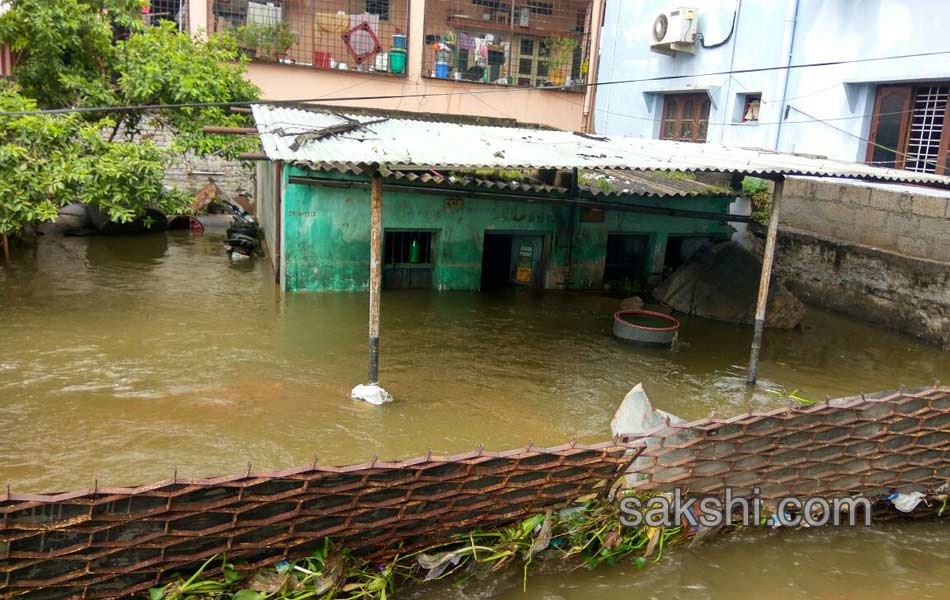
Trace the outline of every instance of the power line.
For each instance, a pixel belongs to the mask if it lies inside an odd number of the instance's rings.
[[[153,104],[122,106],[79,107],[0,112],[0,116],[25,116],[47,114],[103,113],[188,108],[209,108],[244,107],[256,104],[283,105],[296,105],[308,103],[347,102],[374,100],[386,100],[410,98],[422,98],[519,92],[540,89],[531,87],[505,87],[501,89],[454,92],[434,92],[430,93],[340,97],[326,97],[271,101],[265,100],[244,101]],[[910,54],[798,64],[690,74],[671,75],[632,79],[597,82],[542,88],[549,90],[567,90],[626,84],[677,80],[716,76],[755,73],[791,69],[813,68],[909,58],[917,58],[950,54],[950,50]]]
[[[823,124],[849,136],[865,142],[875,147],[880,148],[893,153],[897,156],[900,156],[905,159],[909,158],[917,162],[922,162],[931,165],[936,169],[940,164],[936,161],[927,159],[917,155],[908,154],[878,143],[859,135],[850,132],[824,120],[813,116],[797,108],[791,107],[791,109],[815,121]],[[880,163],[884,161],[876,161]]]

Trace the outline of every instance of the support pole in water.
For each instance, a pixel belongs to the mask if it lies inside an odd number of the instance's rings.
[[[368,384],[356,386],[351,393],[351,398],[379,405],[392,401],[391,395],[378,384],[379,374],[380,305],[382,265],[382,190],[383,184],[382,177],[378,172],[373,175],[371,189],[371,200],[370,272],[369,283],[369,343]]]
[[[755,315],[754,330],[747,381],[750,386],[756,384],[758,363],[762,341],[770,283],[775,251],[779,221],[779,216],[784,184],[784,177],[775,181],[774,186],[771,210],[764,253]]]
[[[380,328],[379,324],[380,314],[382,231],[382,177],[378,173],[373,176],[371,192],[371,245],[369,295],[369,384],[375,386],[378,382],[378,357]]]

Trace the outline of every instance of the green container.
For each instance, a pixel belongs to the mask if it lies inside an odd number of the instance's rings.
[[[418,264],[421,262],[420,249],[419,241],[417,239],[413,239],[411,243],[410,250],[410,264]]]
[[[393,49],[389,54],[389,63],[390,69],[393,74],[404,74],[406,63],[406,50]]]

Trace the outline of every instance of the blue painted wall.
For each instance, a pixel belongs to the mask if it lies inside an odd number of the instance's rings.
[[[680,53],[672,57],[650,51],[652,24],[657,13],[680,6],[697,7],[700,31],[710,45],[727,37],[737,0],[704,0],[700,2],[671,2],[667,0],[608,0],[601,49],[599,82],[773,67],[788,65],[793,17],[798,4],[791,64],[802,64],[949,50],[950,0],[742,0],[736,30],[728,43],[716,49],[697,48],[696,56]],[[846,64],[842,65],[612,85],[598,87],[595,122],[598,133],[658,138],[663,93],[707,91],[712,101],[707,142],[824,155],[843,160],[864,162],[869,124],[876,84],[882,83],[950,79],[950,55]],[[738,122],[743,100],[740,94],[761,92],[763,101],[758,125]],[[792,109],[779,137],[778,123],[783,113],[781,99],[788,72],[787,104],[817,118],[835,120],[821,124]]]

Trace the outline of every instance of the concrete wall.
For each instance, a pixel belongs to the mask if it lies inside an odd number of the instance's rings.
[[[276,272],[278,268],[277,260],[279,249],[277,214],[278,203],[277,190],[277,180],[278,164],[270,161],[261,161],[256,163],[256,198],[257,216],[264,239],[268,258]]]
[[[789,288],[804,301],[829,308],[889,329],[905,333],[950,349],[950,264],[910,257],[895,253],[838,241],[819,236],[784,230],[779,235],[775,272]]]
[[[570,244],[570,226],[573,219],[575,228],[571,275],[573,289],[598,288],[602,283],[607,237],[608,233],[645,233],[651,236],[651,256],[661,269],[667,236],[679,234],[690,234],[728,237],[733,230],[717,221],[607,211],[603,223],[579,223],[575,212],[569,206],[406,192],[386,190],[383,197],[383,229],[424,229],[436,231],[433,288],[477,290],[480,286],[482,253],[485,233],[534,233],[545,237],[544,250],[545,288],[563,287]],[[370,213],[368,189],[331,187],[289,183],[289,176],[308,176],[305,170],[286,168],[283,204],[283,287],[287,290],[353,291],[367,289],[369,268]],[[678,207],[697,210],[726,212],[730,198],[675,199]],[[637,204],[661,206],[664,200],[638,199]]]
[[[710,45],[727,38],[737,0],[708,0],[675,4],[666,0],[609,0],[601,44],[600,82],[785,66],[789,62],[797,64],[891,56],[946,50],[945,24],[950,20],[950,2],[943,0],[742,0],[736,30],[729,42],[715,49],[697,49],[696,56],[680,53],[673,57],[651,52],[651,27],[657,13],[682,5],[698,7],[699,30]],[[706,91],[712,102],[707,142],[818,154],[849,161],[864,161],[869,123],[877,83],[950,79],[950,54],[787,70],[778,70],[599,86],[597,93],[595,122],[598,133],[658,137],[663,93]],[[762,93],[760,118],[757,124],[738,123],[743,93]],[[785,102],[793,108],[779,133],[786,74],[789,79]],[[814,121],[794,108],[822,119],[835,118],[831,125]],[[793,45],[792,23],[796,25]]]
[[[786,181],[781,219],[782,227],[805,231],[844,242],[873,247],[907,256],[950,263],[950,192],[909,186],[870,184],[854,181],[821,180],[810,178],[791,178]]]

